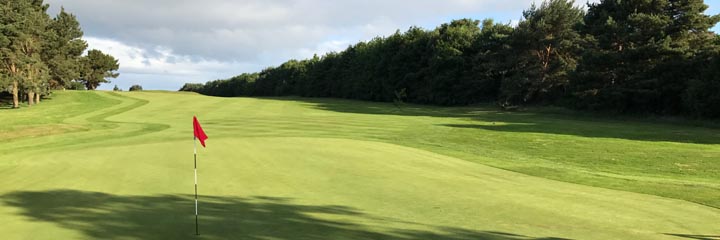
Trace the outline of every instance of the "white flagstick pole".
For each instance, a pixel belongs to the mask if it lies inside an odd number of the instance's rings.
[[[194,172],[195,192],[195,219],[196,231],[196,235],[199,235],[198,228],[198,206],[197,181],[197,150],[196,137],[194,136]]]

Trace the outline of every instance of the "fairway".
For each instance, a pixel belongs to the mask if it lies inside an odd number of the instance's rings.
[[[447,108],[331,99],[289,98],[217,98],[188,93],[148,92],[57,91],[51,99],[31,108],[0,109],[0,212],[2,239],[451,239],[717,239],[720,235],[720,130],[677,123],[631,119],[600,118],[548,108],[507,113],[485,106]],[[200,209],[200,236],[194,233],[192,115],[197,115],[208,135],[207,148],[198,150]]]

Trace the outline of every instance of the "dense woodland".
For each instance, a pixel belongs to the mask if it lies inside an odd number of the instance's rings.
[[[484,102],[496,102],[505,108],[531,104],[550,104],[582,109],[627,113],[642,113],[715,118],[720,116],[720,37],[709,30],[720,20],[720,16],[709,16],[703,13],[709,7],[701,0],[605,0],[579,8],[572,0],[549,0],[524,11],[522,20],[515,26],[487,19],[482,21],[467,19],[456,20],[431,30],[413,27],[405,31],[349,46],[346,50],[304,60],[290,60],[277,67],[270,67],[258,73],[247,73],[227,79],[198,84],[187,83],[181,90],[217,96],[283,96],[330,97],[380,101],[398,101],[425,104],[448,105],[465,105]]]
[[[92,50],[86,51],[88,45],[82,38],[83,34],[76,16],[67,12],[63,9],[53,18],[47,12],[49,5],[43,3],[43,0],[0,0],[0,91],[11,93],[13,108],[19,108],[21,99],[27,99],[27,107],[39,102],[41,98],[49,95],[52,90],[63,89],[86,89],[93,90],[102,83],[107,82],[106,78],[119,76],[115,71],[120,67],[115,58],[98,50]]]

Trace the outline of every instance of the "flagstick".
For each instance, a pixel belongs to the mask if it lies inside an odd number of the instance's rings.
[[[196,137],[194,137],[194,171],[195,191],[195,219],[196,235],[199,235],[198,226],[198,203],[197,184],[197,156]]]

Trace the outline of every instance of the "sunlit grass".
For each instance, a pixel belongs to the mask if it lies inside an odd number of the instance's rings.
[[[187,239],[194,235],[192,197],[192,146],[191,117],[197,114],[209,137],[207,149],[200,149],[201,239],[527,239],[548,237],[590,239],[660,239],[678,235],[717,235],[720,216],[718,193],[720,186],[720,130],[648,121],[591,117],[544,109],[504,113],[491,106],[448,108],[328,99],[283,98],[273,99],[241,98],[220,98],[164,92],[59,92],[51,99],[31,108],[1,110],[0,171],[0,215],[6,222],[8,239],[88,238]]]

